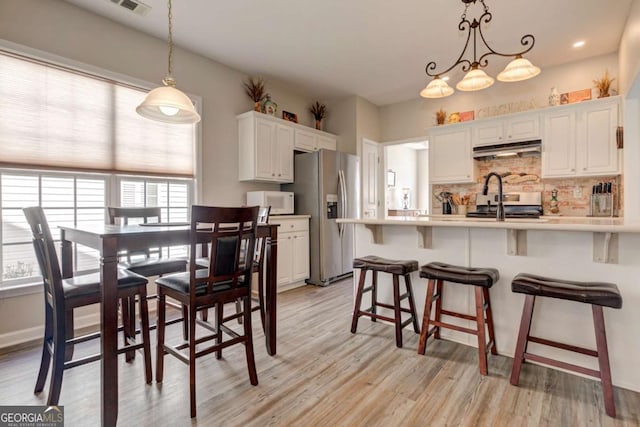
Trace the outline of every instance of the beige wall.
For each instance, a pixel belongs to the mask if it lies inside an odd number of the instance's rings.
[[[357,142],[359,145],[363,138],[379,142],[382,134],[380,124],[379,109],[380,108],[363,98],[357,96],[356,105],[356,136]]]
[[[457,91],[450,97],[439,99],[426,99],[420,98],[380,108],[380,126],[382,130],[381,140],[385,142],[425,136],[428,128],[435,125],[435,112],[441,107],[448,113],[474,110],[477,115],[478,109],[514,102],[535,102],[536,106],[541,107],[548,105],[548,98],[551,87],[555,86],[560,93],[578,90],[592,87],[592,80],[600,76],[608,69],[610,75],[618,77],[618,67],[617,54],[613,53],[582,61],[544,69],[540,75],[533,79],[516,83],[507,83],[497,82],[490,88],[482,91],[465,93]],[[613,86],[617,88],[618,79]],[[456,82],[451,82],[452,88]],[[597,96],[597,90],[592,96]],[[416,92],[422,88],[416,88]]]
[[[329,110],[329,115],[326,120],[326,125],[325,129],[329,132],[338,135],[337,144],[337,150],[343,152],[357,154],[356,137],[356,96],[334,99],[327,102],[327,107]]]
[[[621,93],[628,94],[633,84],[639,78],[640,72],[640,0],[634,0],[631,6],[624,31],[621,39],[619,51],[620,85]],[[640,96],[637,92],[636,97]]]

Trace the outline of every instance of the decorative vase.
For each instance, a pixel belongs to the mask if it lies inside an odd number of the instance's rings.
[[[321,119],[316,119],[315,122],[315,129],[319,130],[323,130],[321,128]]]
[[[263,111],[261,109],[261,103],[258,101],[257,100],[254,104],[254,111],[259,112]]]
[[[556,88],[557,87],[552,87],[551,90],[549,97],[549,105],[552,106],[556,106],[560,104],[560,96]]]
[[[266,98],[266,99],[263,105],[263,112],[266,114],[270,115],[275,116],[277,111],[277,104],[271,100],[271,96],[267,93]]]

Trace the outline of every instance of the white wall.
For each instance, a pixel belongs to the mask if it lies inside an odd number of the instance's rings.
[[[631,6],[624,31],[621,40],[619,50],[620,88],[622,94],[628,94],[632,85],[640,73],[640,0],[634,0]]]
[[[417,208],[423,211],[430,212],[430,204],[431,198],[429,180],[429,173],[428,150],[419,150],[417,154],[417,161],[418,163],[417,168],[418,190],[418,206]]]
[[[396,183],[395,187],[387,187],[387,199],[388,209],[403,209],[403,188],[410,188],[408,209],[417,209],[419,196],[418,185],[417,165],[418,159],[416,150],[399,145],[391,145],[385,147],[385,154],[387,169],[392,170],[396,173]]]

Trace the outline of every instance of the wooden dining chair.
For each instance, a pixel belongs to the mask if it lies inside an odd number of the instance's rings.
[[[34,393],[40,393],[44,387],[51,363],[53,358],[52,368],[47,405],[58,405],[64,370],[99,360],[102,356],[98,354],[72,360],[72,346],[101,336],[97,333],[74,337],[73,309],[101,302],[101,286],[100,273],[76,275],[67,279],[62,279],[60,266],[52,236],[43,210],[40,206],[22,209],[32,232],[34,249],[43,279],[45,308],[45,330],[40,367]],[[118,269],[118,295],[122,302],[139,295],[142,338],[142,342],[138,343],[133,339],[128,339],[123,347],[117,350],[119,354],[136,350],[142,348],[144,353],[146,382],[150,384],[152,380],[148,312],[146,296],[147,279],[139,275],[124,269]],[[127,323],[128,312],[123,310],[123,323]]]
[[[208,269],[198,268],[195,258],[191,258],[188,272],[164,276],[155,281],[158,287],[157,354],[156,381],[161,383],[163,379],[164,356],[167,351],[189,366],[190,390],[190,413],[192,418],[196,416],[196,358],[215,352],[219,360],[222,356],[222,349],[235,344],[244,343],[250,381],[253,386],[258,384],[253,348],[250,299],[253,262],[257,225],[258,207],[227,208],[223,207],[191,206],[191,253],[195,253],[197,247],[204,243],[210,245]],[[165,345],[166,299],[167,295],[188,307],[188,340],[176,346]],[[224,318],[223,308],[225,303],[232,303],[241,298],[243,311]],[[197,311],[215,307],[216,317],[214,325],[197,318]],[[225,323],[243,316],[243,334],[239,333],[228,327]],[[202,337],[196,338],[196,324],[213,333]],[[209,341],[215,341],[212,345],[202,348]],[[225,341],[223,333],[231,337]]]

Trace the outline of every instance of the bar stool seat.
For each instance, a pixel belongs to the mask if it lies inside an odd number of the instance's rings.
[[[526,359],[595,377],[601,379],[606,414],[612,417],[616,416],[603,312],[602,306],[618,309],[622,307],[622,297],[616,285],[611,283],[601,282],[583,282],[550,278],[530,274],[520,273],[512,280],[512,292],[526,294],[510,381],[514,385],[518,386],[521,367]],[[582,303],[591,304],[596,340],[596,351],[585,348],[533,336],[530,334],[535,298],[539,296],[574,301]],[[529,342],[545,345],[598,358],[599,370],[594,370],[527,352],[527,346]]]
[[[497,354],[489,290],[499,278],[499,270],[492,268],[476,268],[453,265],[440,262],[433,262],[420,267],[420,277],[428,279],[427,293],[425,302],[422,327],[418,349],[418,353],[424,355],[426,350],[427,340],[432,334],[435,340],[440,338],[440,328],[446,328],[478,336],[479,368],[481,375],[488,375],[487,358],[487,346],[493,354]],[[475,298],[476,314],[472,315],[450,311],[442,308],[443,296],[443,281],[471,286],[475,287]],[[442,315],[476,321],[476,330],[441,321]],[[436,303],[434,319],[431,320],[432,304]],[[489,343],[487,343],[486,336],[488,330]],[[429,329],[430,324],[434,327]]]
[[[366,256],[353,259],[353,268],[362,270],[358,285],[352,323],[351,332],[356,334],[359,317],[364,316],[370,317],[375,322],[378,318],[395,324],[396,347],[402,348],[402,329],[412,323],[415,333],[419,333],[419,329],[410,277],[411,273],[418,270],[419,263],[414,260],[395,260],[374,256]],[[393,305],[377,302],[377,272],[392,274],[393,283],[394,301]],[[367,310],[361,310],[362,297],[365,292],[371,292],[372,304]],[[394,318],[377,314],[377,307],[381,307],[394,310]],[[400,295],[399,282],[399,276],[404,277],[406,293]],[[366,271],[372,271],[372,279],[371,286],[365,288]],[[403,299],[409,299],[409,308],[400,307]],[[409,318],[402,322],[401,316],[403,312],[409,314]]]

